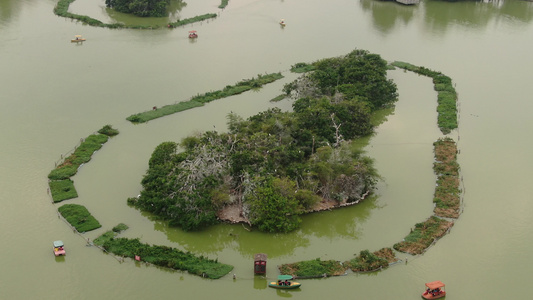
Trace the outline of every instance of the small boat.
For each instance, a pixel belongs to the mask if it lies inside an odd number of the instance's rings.
[[[440,281],[435,281],[427,283],[425,285],[427,289],[426,290],[421,296],[425,299],[436,299],[441,298],[446,296],[446,292],[444,290],[445,284]]]
[[[196,31],[194,29],[193,31],[189,31],[189,33],[188,37],[192,39],[194,38],[198,38],[198,35]]]
[[[302,285],[298,282],[294,282],[290,281],[294,279],[292,275],[279,275],[278,278],[278,282],[274,281],[269,283],[269,286],[273,288],[282,289],[294,289],[298,288]]]
[[[71,42],[82,42],[86,40],[84,37],[83,39],[81,35],[75,35],[75,39],[72,39]]]
[[[281,19],[279,23],[283,28],[286,24],[284,19]]]
[[[58,240],[53,242],[53,247],[54,255],[57,256],[64,256],[66,255],[66,251],[65,251],[63,242],[60,240]]]

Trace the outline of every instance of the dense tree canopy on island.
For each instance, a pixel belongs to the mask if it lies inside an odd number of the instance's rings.
[[[120,12],[132,14],[142,17],[163,17],[167,15],[167,9],[170,3],[170,0],[106,0],[105,3],[107,7],[112,8]]]
[[[235,114],[228,115],[228,133],[220,133],[213,131],[185,138],[180,143],[164,142],[155,149],[149,162],[149,168],[141,183],[144,188],[139,198],[129,198],[128,202],[137,207],[168,219],[172,225],[180,226],[185,230],[195,230],[217,223],[217,212],[228,204],[241,204],[243,214],[255,228],[268,232],[287,232],[296,229],[301,221],[299,215],[308,211],[323,199],[352,203],[374,188],[378,176],[370,158],[362,156],[361,151],[351,143],[352,139],[372,133],[373,128],[370,122],[371,113],[375,110],[391,104],[397,99],[396,85],[386,78],[386,63],[377,55],[358,49],[343,57],[322,60],[314,63],[317,69],[285,87],[285,91],[297,99],[293,105],[293,112],[283,112],[277,108],[269,109],[245,120]]]

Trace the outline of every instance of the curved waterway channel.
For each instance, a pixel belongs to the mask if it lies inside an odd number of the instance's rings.
[[[219,1],[193,0],[168,20],[148,20],[156,24],[213,12],[220,14],[216,19],[169,30],[117,30],[91,27],[52,14],[57,1],[1,0],[0,5],[0,203],[0,299],[143,299],[147,298],[242,299],[270,299],[282,297],[298,299],[354,298],[363,299],[418,299],[426,281],[445,281],[449,299],[499,299],[527,296],[533,239],[532,135],[533,117],[530,50],[533,46],[533,4],[525,1],[458,2],[423,1],[415,6],[404,6],[391,2],[360,0],[231,1],[225,10],[218,9]],[[347,260],[366,248],[372,251],[393,245],[407,235],[412,227],[432,215],[435,178],[432,170],[434,141],[443,136],[436,126],[436,93],[429,78],[400,70],[388,73],[398,85],[400,97],[395,109],[364,148],[383,177],[375,196],[353,207],[305,216],[302,227],[293,233],[272,235],[244,229],[241,225],[219,225],[200,232],[182,232],[127,206],[126,199],[137,195],[152,151],[162,141],[176,141],[196,131],[225,130],[226,115],[232,110],[245,118],[273,106],[290,109],[290,101],[269,103],[295,75],[287,72],[291,65],[345,54],[356,48],[368,50],[390,61],[399,60],[439,71],[451,77],[459,96],[459,129],[449,135],[457,142],[464,188],[464,210],[450,232],[423,255],[415,257],[399,254],[403,262],[380,272],[301,281],[302,289],[283,292],[267,288],[267,280],[276,277],[278,264],[317,258]],[[233,265],[236,279],[229,275],[215,281],[130,261],[121,262],[86,243],[121,222],[131,226],[123,235],[152,244],[167,245]],[[65,202],[85,205],[104,227],[79,237],[59,218],[47,192],[47,176],[56,162],[82,139],[109,123],[120,131],[73,178],[79,197]],[[185,100],[196,94],[213,91],[256,75],[281,71],[286,78],[255,91],[213,102],[204,106],[135,126],[124,119],[130,114]],[[141,22],[135,18],[110,13],[101,0],[75,0],[69,11],[105,21]],[[268,253],[267,278],[252,275],[253,253]],[[64,240],[68,256],[56,259],[52,253],[52,240]],[[88,39],[80,45],[69,41],[77,33]],[[197,30],[200,38],[191,42],[187,37],[188,30]],[[281,29],[277,22],[283,17],[288,25]]]

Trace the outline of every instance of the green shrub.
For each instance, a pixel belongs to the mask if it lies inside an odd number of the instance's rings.
[[[123,231],[128,229],[129,228],[126,224],[122,223],[119,223],[117,226],[113,227],[112,231],[118,233],[122,232]]]
[[[103,134],[109,136],[114,136],[119,134],[119,131],[116,129],[112,128],[112,126],[110,125],[105,125],[103,128],[98,131],[98,133]]]
[[[49,181],[49,185],[51,194],[54,202],[59,202],[70,199],[78,197],[78,195],[74,186],[73,181],[69,179],[63,180],[57,180]]]
[[[84,206],[76,204],[66,204],[58,208],[58,210],[63,217],[79,232],[85,232],[93,230],[101,227],[100,223],[94,218]]]

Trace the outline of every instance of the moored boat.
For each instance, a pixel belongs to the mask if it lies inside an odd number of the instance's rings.
[[[277,281],[270,282],[269,285],[270,287],[280,289],[295,289],[300,287],[302,283],[294,282],[290,281],[293,280],[293,276],[289,275],[279,275]]]
[[[198,35],[196,31],[194,30],[190,31],[189,30],[189,35],[188,37],[192,39],[194,38],[198,38]]]
[[[65,251],[63,242],[60,240],[58,240],[53,242],[53,251],[55,256],[64,256],[66,255],[66,251]]]
[[[421,296],[425,299],[435,299],[442,298],[446,296],[446,292],[444,290],[445,284],[440,281],[435,281],[427,283],[425,285],[427,289],[426,290]]]
[[[86,40],[84,37],[83,39],[81,35],[75,35],[75,39],[72,39],[71,42],[82,42]]]

